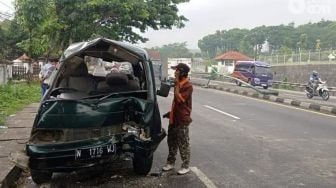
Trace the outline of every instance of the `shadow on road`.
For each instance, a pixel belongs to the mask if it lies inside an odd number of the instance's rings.
[[[197,188],[204,188],[206,187],[196,175],[192,172],[182,176],[181,175],[177,175],[176,171],[165,172],[157,171],[158,172],[152,171],[148,176],[140,176],[134,173],[132,167],[131,161],[125,161],[124,164],[111,164],[103,166],[91,168],[70,173],[57,173],[53,174],[53,178],[51,183],[41,185],[41,186],[36,185],[32,180],[29,174],[25,174],[21,179],[18,187],[30,188],[47,187],[108,187],[137,187],[141,188],[172,187]]]

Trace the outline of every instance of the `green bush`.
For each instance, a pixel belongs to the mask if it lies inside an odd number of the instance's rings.
[[[0,125],[4,124],[6,117],[16,112],[21,110],[27,105],[34,102],[38,102],[40,100],[41,94],[40,89],[40,85],[36,82],[28,85],[29,84],[24,83],[14,84],[16,83],[11,83],[4,85],[0,85]]]

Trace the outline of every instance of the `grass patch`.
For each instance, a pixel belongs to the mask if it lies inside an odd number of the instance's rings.
[[[0,85],[0,125],[4,125],[6,117],[17,112],[21,110],[27,105],[34,102],[38,102],[40,99],[41,95],[40,88],[40,84],[36,82],[29,84],[25,83],[16,83],[18,84],[11,83],[4,85]]]
[[[285,84],[281,84],[280,86],[279,84],[279,89],[290,90],[295,91],[295,87],[291,85]]]
[[[275,84],[271,86],[275,89],[282,89],[286,90],[297,91],[295,86],[290,85],[286,84]]]

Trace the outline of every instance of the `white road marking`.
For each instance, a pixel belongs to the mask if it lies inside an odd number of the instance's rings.
[[[174,92],[170,91],[169,93],[173,95],[174,95]]]
[[[333,117],[331,118],[336,118],[336,116],[334,115],[327,114],[315,111],[305,109],[297,107],[291,106],[284,104],[278,103],[271,101],[267,101],[263,99],[248,97],[250,96],[245,96],[237,94],[227,92],[218,90],[213,90],[211,91],[219,93],[232,96],[239,97],[252,100],[261,102],[270,104],[271,105],[281,106],[281,107],[293,109],[310,113],[317,114],[322,116]],[[206,90],[208,89],[204,89],[199,87],[197,88],[200,89]]]
[[[240,118],[231,114],[227,113],[213,107],[207,105],[203,105],[204,107],[209,109],[220,113],[231,117],[235,119],[239,120]]]
[[[190,167],[191,171],[195,173],[198,178],[204,183],[207,188],[217,188],[217,186],[204,174],[201,170],[196,167]]]

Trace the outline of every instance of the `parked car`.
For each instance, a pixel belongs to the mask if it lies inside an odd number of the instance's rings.
[[[103,38],[99,38],[90,41],[72,44],[64,52],[60,61],[60,66],[46,94],[42,100],[36,116],[29,140],[26,146],[26,151],[29,158],[29,166],[33,181],[39,184],[50,181],[53,172],[67,172],[106,163],[118,161],[129,157],[133,158],[133,168],[136,173],[146,175],[151,169],[153,158],[153,153],[167,134],[161,126],[161,119],[156,94],[167,97],[169,90],[169,85],[162,85],[161,89],[157,91],[154,82],[153,67],[145,50],[120,42]],[[123,62],[124,66],[131,65],[132,71],[126,72],[112,72],[106,71],[104,63],[112,62]]]
[[[232,73],[232,77],[233,77],[248,83],[253,86],[261,86],[265,89],[266,89],[271,86],[272,86],[273,80],[273,75],[271,71],[271,67],[270,64],[264,62],[258,61],[237,61],[235,65],[234,72]],[[237,85],[241,86],[242,82],[238,81],[236,81]]]

